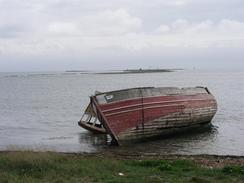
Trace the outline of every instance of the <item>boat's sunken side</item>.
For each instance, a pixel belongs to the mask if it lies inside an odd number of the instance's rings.
[[[194,126],[201,124],[209,123],[211,121],[217,110],[217,104],[212,94],[207,89],[202,87],[186,88],[181,89],[177,88],[165,88],[167,87],[157,88],[148,87],[146,88],[135,88],[124,90],[115,91],[103,93],[91,97],[91,101],[101,122],[113,139],[120,143],[127,140],[148,138],[177,131],[182,128]]]

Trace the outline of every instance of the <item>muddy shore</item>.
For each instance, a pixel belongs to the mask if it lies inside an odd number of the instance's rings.
[[[43,153],[52,153],[60,155],[75,156],[87,158],[91,157],[104,158],[104,157],[113,159],[124,160],[167,160],[171,161],[178,160],[188,160],[193,162],[204,167],[223,168],[221,167],[228,166],[244,166],[244,156],[221,155],[209,155],[205,154],[193,155],[181,155],[177,154],[173,155],[169,155],[154,153],[136,153],[138,152],[130,153],[118,153],[106,151],[102,152],[96,153],[77,153],[47,152],[29,152],[31,153],[38,153],[36,154]],[[25,151],[2,151],[1,150],[0,155],[7,154],[21,153],[25,153]]]
[[[207,167],[221,168],[225,166],[236,166],[234,165],[240,166],[244,166],[244,156],[230,156],[210,155],[203,154],[199,155],[166,155],[154,153],[118,153],[105,152],[101,153],[80,153],[82,154],[74,153],[64,153],[67,154],[89,157],[102,157],[113,158],[123,160],[175,160],[188,160],[192,161],[197,164],[200,165]]]

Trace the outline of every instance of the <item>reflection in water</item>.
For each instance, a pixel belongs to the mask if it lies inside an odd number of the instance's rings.
[[[82,144],[87,143],[85,144],[90,144],[96,147],[96,148],[101,147],[102,147],[106,146],[110,144],[111,138],[109,135],[105,134],[95,134],[88,131],[86,131],[84,132],[79,134],[79,143]]]
[[[132,143],[121,146],[112,145],[111,142],[112,138],[108,135],[100,134],[94,134],[90,132],[85,132],[80,134],[80,144],[86,143],[90,143],[95,147],[97,151],[109,150],[110,151],[124,153],[131,153],[135,152],[140,153],[158,153],[165,154],[163,153],[172,154],[180,153],[182,154],[187,153],[185,154],[203,153],[198,151],[198,149],[201,150],[203,146],[207,146],[209,141],[214,141],[215,137],[218,132],[217,127],[211,124],[207,124],[196,128],[187,130],[183,132],[179,132],[176,134],[169,135],[167,136],[163,136],[156,138],[144,141]]]

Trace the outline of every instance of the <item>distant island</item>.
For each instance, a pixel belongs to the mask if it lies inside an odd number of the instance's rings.
[[[147,73],[156,73],[169,72],[173,72],[177,70],[184,70],[182,69],[145,69],[139,68],[141,69],[134,69],[118,70],[101,71],[93,71],[77,70],[69,70],[65,72],[77,72],[87,74],[130,74]]]
[[[121,71],[114,72],[110,72],[102,73],[103,74],[126,74],[141,73],[152,73],[167,72],[173,72],[173,70],[169,69],[143,69],[139,68],[141,69],[128,69]]]

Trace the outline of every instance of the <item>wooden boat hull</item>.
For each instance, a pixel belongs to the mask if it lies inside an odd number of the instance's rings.
[[[201,124],[209,123],[214,116],[217,110],[217,104],[215,99],[211,93],[205,88],[201,87],[184,89],[172,88],[139,88],[110,92],[101,94],[91,97],[91,102],[94,107],[99,120],[103,125],[108,133],[112,136],[112,138],[120,144],[125,141],[132,140],[137,140],[167,134],[178,130],[182,128],[194,126]],[[104,99],[105,96],[106,102]]]

